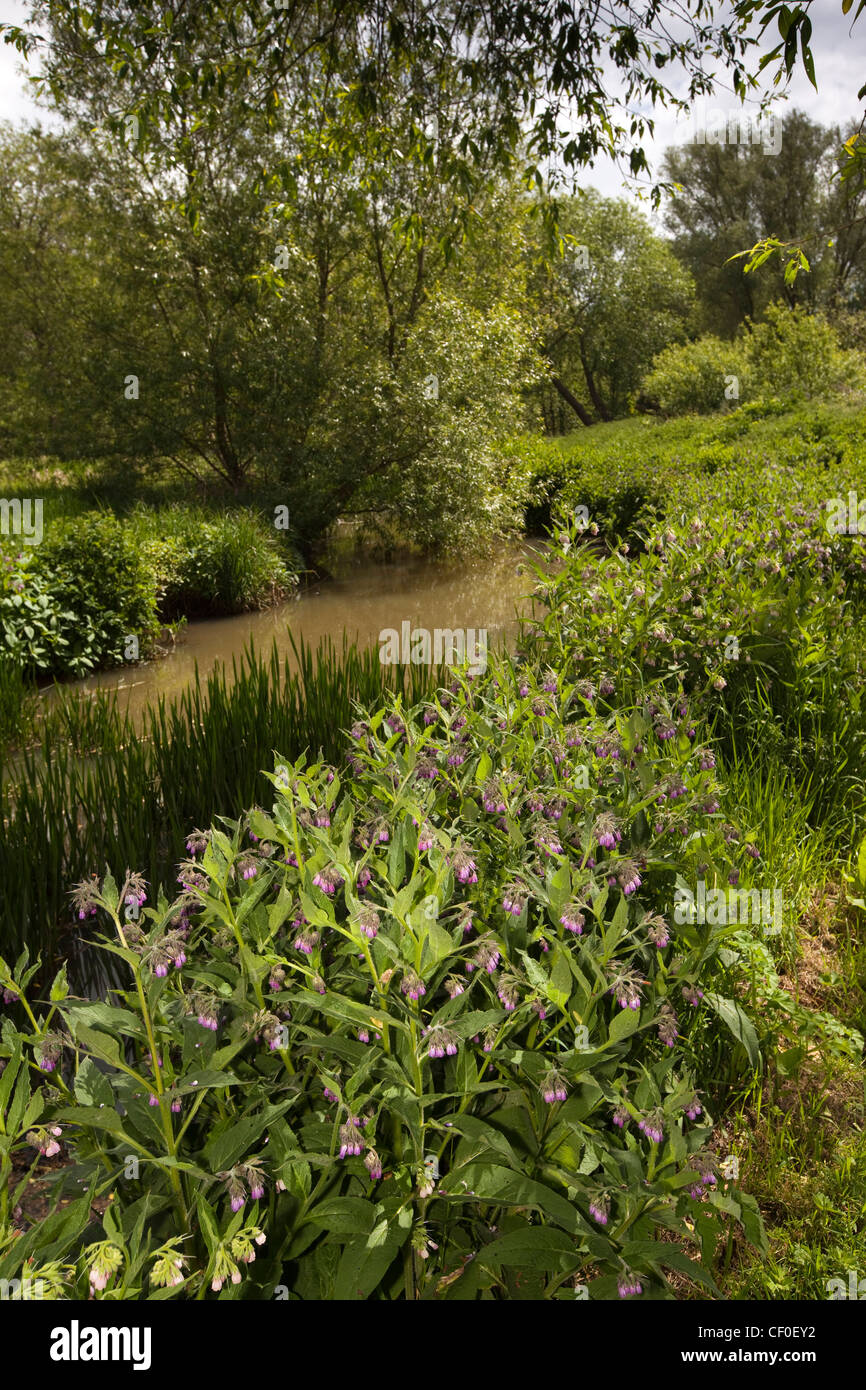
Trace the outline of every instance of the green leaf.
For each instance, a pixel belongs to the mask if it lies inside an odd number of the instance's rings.
[[[736,1039],[743,1044],[751,1064],[754,1068],[761,1069],[762,1061],[758,1039],[753,1023],[736,1002],[712,992],[706,992],[705,997],[706,1001],[722,1020]]]
[[[308,1215],[308,1220],[326,1227],[329,1232],[336,1234],[369,1234],[372,1230],[375,1222],[376,1208],[373,1203],[363,1198],[347,1196],[326,1200],[314,1208]]]
[[[114,1109],[114,1094],[108,1078],[97,1066],[91,1057],[85,1057],[79,1067],[74,1080],[74,1092],[77,1099],[84,1105],[98,1108],[105,1106]]]
[[[633,1034],[640,1025],[642,1010],[634,1010],[629,1008],[618,1010],[611,1022],[608,1038],[608,1045],[619,1042]]]
[[[559,1229],[538,1226],[516,1231],[500,1237],[480,1250],[477,1257],[480,1262],[488,1267],[515,1266],[521,1269],[568,1274],[586,1257],[576,1249],[574,1240]]]
[[[272,1121],[283,1114],[293,1102],[291,1098],[239,1119],[235,1118],[228,1121],[226,1131],[212,1136],[202,1152],[203,1163],[214,1172],[224,1171],[232,1167],[241,1157],[246,1155]]]
[[[51,987],[50,994],[50,1002],[60,1002],[68,996],[69,988],[66,970],[66,963],[64,962],[57,974]]]

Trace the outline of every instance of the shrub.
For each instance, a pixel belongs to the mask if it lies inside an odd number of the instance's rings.
[[[652,367],[643,382],[643,394],[663,415],[706,414],[718,411],[746,396],[747,389],[748,363],[741,344],[725,342],[708,334],[692,342],[669,346],[654,359]]]
[[[792,311],[780,303],[768,306],[763,320],[749,325],[744,344],[754,392],[765,396],[778,397],[788,402],[848,392],[866,387],[866,360],[856,351],[842,351],[835,329],[823,318],[809,314],[799,306]]]
[[[727,883],[744,851],[716,813],[717,780],[688,707],[649,696],[636,707],[597,701],[570,674],[498,662],[476,683],[460,677],[427,705],[387,707],[357,721],[348,768],[277,765],[274,807],[190,836],[178,899],[149,905],[140,875],[85,881],[75,893],[79,917],[98,916],[111,930],[105,944],[131,980],[111,1003],[73,999],[61,971],[44,1007],[30,1002],[27,954],[0,979],[20,1023],[3,1026],[3,1101],[12,1150],[68,1145],[86,1194],[6,1245],[0,1277],[43,1277],[68,1296],[103,1291],[112,1298],[190,1297],[319,1299],[573,1297],[575,1281],[594,1299],[668,1294],[666,1269],[714,1290],[709,1267],[722,1223],[734,1216],[759,1245],[764,1240],[755,1202],[726,1183],[712,1148],[710,1102],[696,1093],[693,1040],[716,1018],[734,1034],[728,1057],[747,1069],[759,1063],[756,1034],[741,1006],[721,992],[720,927],[667,921],[677,883]],[[26,1059],[32,1056],[49,1080],[30,1098]],[[109,1189],[115,1198],[99,1221],[91,1202]]]
[[[177,508],[153,514],[147,523],[150,536],[147,550],[160,575],[161,609],[166,617],[193,616],[198,613],[230,613],[265,607],[285,596],[297,580],[282,553],[276,530],[252,509],[236,509],[211,521],[203,515]]]
[[[156,596],[152,578],[136,545],[115,518],[105,513],[93,513],[59,522],[32,554],[20,555],[7,572],[0,595],[0,620],[5,651],[29,672],[81,676],[98,667],[130,659],[129,639],[137,637],[140,651],[145,654],[157,631]]]

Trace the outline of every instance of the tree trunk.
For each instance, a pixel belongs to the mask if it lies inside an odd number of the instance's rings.
[[[585,426],[591,426],[592,420],[588,413],[577,398],[558,376],[553,375],[550,380],[560,395],[574,411]]]

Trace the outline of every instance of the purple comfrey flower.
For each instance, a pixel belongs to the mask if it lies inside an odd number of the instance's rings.
[[[416,765],[414,774],[416,779],[433,781],[440,776],[439,769],[435,761],[432,757],[426,757],[418,760]]]
[[[499,949],[492,937],[488,936],[480,940],[473,960],[466,963],[466,969],[469,974],[477,967],[485,969],[488,974],[493,974],[499,963],[501,956]]]
[[[655,729],[656,734],[659,740],[663,742],[671,740],[676,734],[676,725],[669,719],[663,718],[656,724]]]
[[[488,1027],[484,1032],[483,1036],[482,1049],[485,1054],[489,1054],[494,1048],[496,1040],[496,1029],[492,1027]]]
[[[250,1188],[250,1196],[251,1200],[255,1201],[259,1200],[263,1197],[265,1192],[264,1181],[260,1174],[251,1179]]]
[[[216,1005],[211,1003],[206,1003],[201,1006],[198,1015],[198,1023],[203,1027],[211,1031],[217,1032],[218,1026],[218,1011]]]
[[[603,676],[600,681],[599,688],[599,692],[603,697],[607,697],[615,692],[615,683],[607,676]]]
[[[567,1098],[567,1092],[565,1080],[559,1072],[553,1068],[542,1081],[540,1089],[542,1097],[545,1103],[552,1104],[559,1102],[564,1102]]]
[[[544,1002],[539,999],[532,1000],[532,1007],[540,1021],[544,1021],[547,1016],[546,1006]]]
[[[427,822],[424,822],[419,829],[418,836],[418,852],[423,853],[431,849],[434,843],[434,837],[432,829]]]
[[[426,988],[422,980],[413,969],[407,969],[404,973],[403,979],[401,985],[401,990],[410,1000],[415,1001],[426,994]]]
[[[694,1121],[702,1112],[702,1107],[698,1097],[695,1093],[692,1098],[684,1108],[685,1113],[690,1120]]]
[[[175,1097],[171,1100],[170,1107],[172,1113],[180,1113],[182,1109],[182,1102],[180,1097]]]
[[[447,764],[452,767],[457,767],[462,765],[466,758],[466,751],[461,747],[457,746],[447,755]]]
[[[432,1059],[456,1055],[458,1048],[456,1036],[447,1028],[441,1025],[436,1025],[430,1032],[428,1040],[428,1057]]]
[[[361,1138],[358,1134],[354,1117],[350,1115],[346,1123],[341,1125],[338,1132],[340,1143],[339,1158],[343,1159],[350,1156],[360,1156],[363,1150]]]
[[[579,904],[572,902],[564,907],[560,919],[560,924],[568,931],[578,935],[582,934],[585,923],[585,915],[581,910]]]
[[[59,1034],[49,1033],[43,1039],[40,1046],[38,1064],[40,1070],[46,1073],[53,1072],[62,1053],[63,1041]]]
[[[359,893],[364,893],[372,878],[372,872],[369,868],[365,867],[359,871],[357,879],[357,886]]]
[[[618,1298],[623,1298],[640,1295],[642,1292],[642,1284],[632,1275],[624,1275],[619,1278],[617,1286],[618,1294]]]
[[[338,1102],[339,1098],[334,1092],[330,1090],[328,1086],[324,1084],[323,1091],[325,1099],[331,1102]]]
[[[558,680],[556,672],[549,667],[542,680],[542,688],[545,692],[552,693],[556,693],[558,686]]]
[[[600,1197],[591,1200],[589,1204],[589,1215],[599,1224],[604,1226],[608,1224],[610,1208],[609,1200],[605,1197]]]
[[[616,875],[617,880],[625,896],[630,896],[640,887],[642,882],[636,865],[630,860],[624,859],[617,866]]]
[[[325,982],[319,973],[315,973],[311,979],[311,983],[316,992],[322,994],[326,994],[326,987]]]
[[[592,837],[599,846],[609,850],[614,848],[622,839],[616,820],[612,815],[605,813],[597,818],[593,826]]]
[[[658,1022],[658,1037],[668,1048],[672,1048],[678,1035],[677,1018],[670,1006],[666,1004],[661,1009]]]
[[[368,1029],[365,1026],[358,1029],[358,1039],[361,1043],[365,1044],[369,1043],[370,1037]]]
[[[516,884],[507,887],[504,892],[502,905],[505,912],[511,915],[520,916],[526,905],[528,896],[522,884]]]
[[[638,1128],[653,1142],[663,1142],[663,1116],[661,1111],[656,1109],[638,1121]]]
[[[423,717],[423,722],[426,727],[436,722],[439,717],[438,711],[432,706],[428,704],[425,707]]]
[[[519,991],[517,979],[511,975],[503,975],[500,980],[497,992],[499,998],[506,1012],[513,1012],[516,1008],[519,1001]]]
[[[194,858],[199,854],[203,852],[210,840],[210,832],[202,832],[196,828],[190,835],[186,842],[187,853]]]
[[[360,912],[357,919],[357,924],[362,935],[371,940],[375,939],[377,935],[381,924],[379,914],[374,910],[370,908],[363,908]]]
[[[622,1106],[618,1106],[615,1110],[613,1116],[613,1124],[620,1128],[624,1128],[631,1118],[628,1110]]]
[[[470,883],[474,884],[478,882],[475,862],[467,851],[458,847],[451,856],[451,865],[458,880],[462,884]]]
[[[658,949],[666,948],[670,941],[670,928],[663,919],[647,915],[642,924],[647,928],[647,940]]]
[[[682,992],[684,1000],[692,1007],[697,1007],[704,996],[702,991],[693,985],[682,986]]]
[[[700,765],[701,771],[709,771],[715,769],[716,763],[714,755],[712,751],[707,749],[702,751]]]
[[[286,971],[281,965],[272,966],[269,973],[269,989],[273,992],[279,992],[281,989],[286,976]]]
[[[463,934],[467,936],[472,929],[474,924],[474,909],[467,904],[462,904],[460,910],[460,919],[458,924],[462,927]]]
[[[584,741],[583,737],[577,725],[571,724],[566,727],[565,732],[565,740],[567,748],[573,748],[582,746]]]
[[[530,706],[533,714],[539,718],[548,717],[550,712],[548,700],[538,697],[532,701]]]
[[[150,1107],[156,1107],[160,1105],[159,1096],[156,1094],[150,1093],[148,1103]]]
[[[381,1161],[377,1152],[373,1149],[369,1149],[364,1160],[372,1181],[377,1181],[381,1179],[383,1171]]]
[[[327,808],[318,808],[315,814],[315,825],[320,828],[329,828],[331,824],[330,814]]]
[[[482,802],[484,809],[490,813],[502,815],[507,809],[505,798],[500,784],[497,779],[489,779],[485,784],[482,790]]]
[[[239,862],[239,866],[243,880],[249,880],[257,875],[257,866],[254,860],[248,857],[244,857]]]
[[[563,848],[557,836],[549,832],[541,830],[534,836],[534,842],[539,851],[549,856],[554,856],[563,854]]]
[[[543,809],[543,813],[546,818],[550,820],[557,820],[561,819],[566,804],[564,798],[560,797],[556,797],[546,803]]]
[[[333,896],[337,888],[343,885],[343,879],[335,865],[328,865],[319,870],[313,877],[313,883],[328,896]]]
[[[306,955],[310,956],[319,944],[320,940],[320,933],[315,929],[308,926],[300,931],[294,939],[293,944],[297,950]]]
[[[446,991],[452,999],[464,993],[464,986],[457,976],[449,975],[444,982]]]
[[[756,846],[751,843],[747,843],[744,847],[746,853],[755,860],[760,859],[760,852]]]
[[[361,740],[367,732],[367,725],[362,722],[354,722],[350,729],[350,736],[357,741]]]

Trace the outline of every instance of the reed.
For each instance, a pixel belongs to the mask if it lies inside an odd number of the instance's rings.
[[[344,636],[340,648],[329,638],[315,649],[292,640],[296,669],[287,669],[275,642],[268,657],[251,644],[230,669],[220,663],[204,680],[199,673],[177,700],[161,699],[147,710],[139,728],[120,707],[113,691],[87,696],[66,689],[41,721],[35,741],[0,765],[0,881],[3,885],[0,955],[13,960],[25,945],[52,965],[63,956],[79,986],[86,985],[93,953],[88,950],[86,926],[73,920],[68,897],[71,884],[110,865],[118,873],[131,866],[143,872],[155,892],[173,893],[177,861],[184,856],[189,829],[267,798],[269,787],[261,769],[272,768],[275,753],[293,760],[306,750],[334,761],[345,751],[345,735],[358,704],[377,704],[386,690],[403,689],[410,703],[423,698],[442,679],[442,672],[417,666],[381,666],[376,649],[360,649]]]

